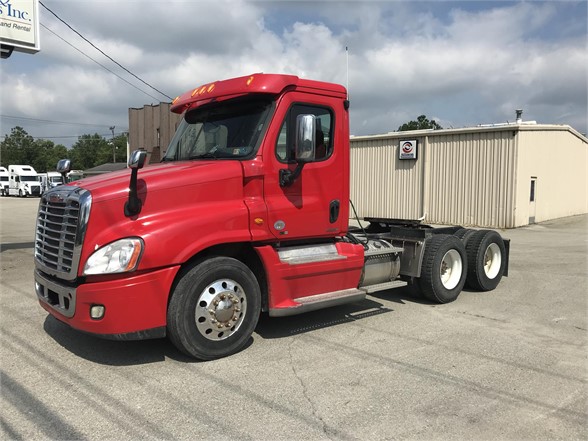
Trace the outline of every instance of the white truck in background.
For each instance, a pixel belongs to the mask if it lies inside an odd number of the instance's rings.
[[[62,184],[63,183],[62,178],[60,174],[56,172],[49,172],[45,173],[39,173],[39,177],[41,185],[41,193],[43,193],[50,189]]]
[[[2,196],[6,196],[8,195],[9,185],[9,180],[10,174],[6,168],[4,167],[0,167],[0,195]]]
[[[26,165],[9,165],[9,195],[22,197],[33,196],[41,196],[41,185],[38,174],[32,166]]]

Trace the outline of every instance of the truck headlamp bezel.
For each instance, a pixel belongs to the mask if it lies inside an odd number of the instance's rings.
[[[125,238],[106,244],[94,251],[86,261],[83,272],[83,276],[94,275],[115,274],[135,271],[138,266],[144,250],[144,243],[142,239],[137,237]]]

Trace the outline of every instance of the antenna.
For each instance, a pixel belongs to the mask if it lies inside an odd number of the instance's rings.
[[[350,97],[349,90],[349,53],[347,45],[345,48],[346,54],[346,83],[347,97],[347,101],[349,101],[349,95]]]

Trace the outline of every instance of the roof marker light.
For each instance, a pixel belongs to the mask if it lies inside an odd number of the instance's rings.
[[[246,84],[248,86],[253,82],[254,78],[254,76],[250,76],[247,81]]]

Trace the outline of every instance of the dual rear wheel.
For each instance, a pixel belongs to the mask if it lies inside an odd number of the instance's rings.
[[[417,280],[422,295],[429,300],[439,303],[446,303],[454,301],[459,295],[464,286],[477,291],[486,291],[493,290],[497,286],[505,272],[506,264],[506,252],[504,242],[497,232],[490,230],[459,229],[455,235],[433,235],[426,240],[421,272],[421,277]]]

